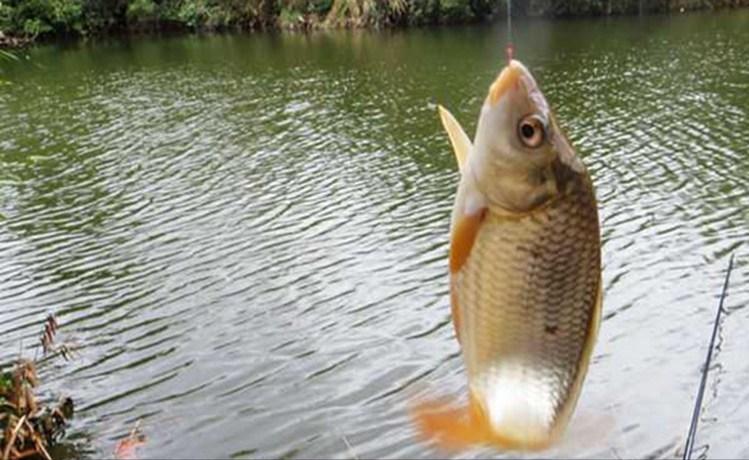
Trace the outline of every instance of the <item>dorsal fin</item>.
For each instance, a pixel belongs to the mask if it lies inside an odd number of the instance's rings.
[[[447,132],[453,148],[458,163],[459,169],[463,169],[465,163],[469,152],[472,147],[472,143],[459,123],[447,109],[440,105],[438,107],[440,116],[443,126]]]

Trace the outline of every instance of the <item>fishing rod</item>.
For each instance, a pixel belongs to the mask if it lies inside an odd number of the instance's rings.
[[[694,445],[699,417],[701,410],[702,402],[706,385],[707,375],[710,365],[713,350],[721,315],[724,310],[723,305],[728,287],[734,259],[734,253],[730,258],[719,302],[718,309],[714,323],[712,334],[706,358],[702,371],[702,375],[694,407],[683,456],[683,460],[690,460]]]

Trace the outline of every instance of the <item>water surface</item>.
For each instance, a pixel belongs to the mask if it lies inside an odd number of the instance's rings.
[[[59,459],[110,456],[114,445],[140,418],[149,440],[140,453],[144,458],[247,457],[437,457],[442,454],[418,439],[407,415],[409,400],[434,393],[465,393],[465,378],[449,315],[447,258],[449,217],[458,179],[455,161],[436,114],[436,103],[446,104],[472,134],[483,97],[501,65],[506,31],[500,26],[370,32],[162,38],[35,48],[20,63],[4,63],[0,91],[0,362],[16,357],[21,342],[30,350],[45,314],[55,312],[63,326],[62,337],[79,345],[77,360],[42,365],[43,396],[71,395],[79,409]],[[567,442],[542,455],[554,457],[674,457],[682,451],[728,255],[736,251],[737,260],[697,440],[698,453],[716,458],[749,456],[743,428],[749,416],[749,362],[745,359],[749,321],[749,256],[743,246],[749,225],[749,11],[638,18],[515,23],[517,54],[536,76],[595,180],[602,219],[605,302],[600,337]],[[462,454],[483,458],[504,454],[478,448]]]

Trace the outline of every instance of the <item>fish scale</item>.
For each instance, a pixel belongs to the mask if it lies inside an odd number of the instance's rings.
[[[461,332],[463,353],[471,386],[481,394],[505,391],[528,394],[528,400],[543,401],[535,406],[543,409],[536,415],[547,422],[549,431],[570,398],[571,382],[579,377],[581,357],[590,332],[599,285],[600,269],[600,256],[598,219],[592,188],[583,177],[571,185],[571,190],[548,206],[520,219],[510,218],[490,210],[486,216],[467,261],[456,277],[454,287],[462,314]]]

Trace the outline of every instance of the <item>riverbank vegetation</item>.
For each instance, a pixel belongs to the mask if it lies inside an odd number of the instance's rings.
[[[38,38],[63,37],[82,37],[107,34],[181,30],[189,31],[246,30],[270,28],[303,29],[334,27],[381,27],[472,22],[488,20],[504,11],[505,0],[0,0],[0,46],[22,45]],[[749,0],[513,0],[513,12],[523,15],[544,16],[596,15],[631,14],[745,6],[749,5]]]
[[[303,29],[323,27],[379,27],[467,21],[487,17],[492,11],[491,0],[216,0],[4,0],[0,9],[0,28],[7,36],[24,37],[67,36],[85,36],[103,34],[177,30],[211,31],[236,29],[241,30],[269,28]]]
[[[48,450],[64,436],[68,420],[72,417],[74,410],[73,399],[66,397],[61,399],[59,403],[44,405],[38,401],[35,391],[40,382],[37,373],[38,363],[56,356],[61,356],[67,360],[71,357],[71,350],[66,344],[54,345],[58,324],[54,316],[50,315],[46,320],[40,338],[39,348],[43,351],[43,355],[32,360],[19,357],[5,372],[0,364],[0,460],[19,460],[29,458],[39,458],[51,460]]]

